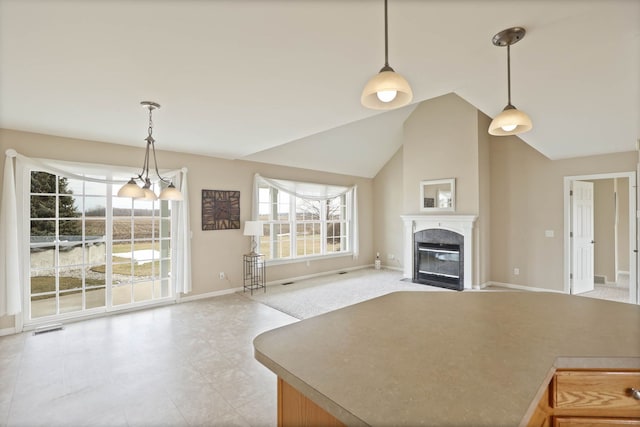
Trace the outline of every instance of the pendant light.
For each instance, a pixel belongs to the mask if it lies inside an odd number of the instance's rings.
[[[511,89],[510,66],[510,46],[524,38],[526,32],[524,28],[518,27],[513,27],[500,32],[493,37],[492,41],[495,46],[502,47],[507,46],[507,63],[508,85],[508,103],[501,113],[492,120],[488,130],[489,134],[499,136],[515,135],[529,131],[532,127],[532,123],[527,114],[517,109],[511,103]]]
[[[151,101],[142,101],[141,104],[149,110],[149,118],[148,135],[145,139],[147,142],[142,171],[137,177],[132,177],[128,183],[121,187],[117,194],[118,197],[128,197],[145,200],[154,200],[158,199],[165,200],[183,200],[183,196],[178,189],[176,189],[172,181],[161,176],[158,169],[155,148],[155,140],[152,135],[153,130],[152,111],[161,107],[159,104]],[[169,185],[161,191],[159,198],[151,189],[151,181],[149,177],[149,165],[151,154],[153,155],[153,160],[156,174],[160,181]],[[136,182],[137,179],[143,184],[141,188]]]
[[[384,6],[385,28],[385,64],[378,74],[371,78],[367,83],[362,93],[361,100],[361,104],[365,107],[380,110],[385,110],[397,108],[407,105],[412,101],[413,94],[408,82],[404,77],[397,73],[389,66],[388,59],[388,28],[387,5],[387,0],[384,0]]]

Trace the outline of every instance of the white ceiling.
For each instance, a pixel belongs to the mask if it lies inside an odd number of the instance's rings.
[[[149,99],[163,105],[154,115],[156,148],[233,159],[246,159],[372,178],[402,143],[402,123],[419,102],[453,91],[492,118],[506,105],[506,49],[493,46],[491,36],[508,27],[523,26],[527,36],[511,48],[512,103],[531,116],[535,127],[521,138],[551,159],[634,150],[640,131],[640,1],[634,0],[423,0],[389,0],[389,64],[408,79],[414,91],[413,105],[383,114],[360,106],[360,93],[366,82],[384,63],[383,0],[193,0],[0,0],[0,127],[84,139],[143,146],[147,128],[147,113],[138,103]]]

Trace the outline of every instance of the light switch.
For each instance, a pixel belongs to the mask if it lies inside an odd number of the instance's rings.
[[[545,237],[554,237],[554,230],[545,230]]]

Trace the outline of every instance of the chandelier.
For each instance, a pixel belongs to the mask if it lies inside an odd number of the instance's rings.
[[[145,139],[147,142],[145,155],[142,170],[137,177],[132,177],[124,186],[120,188],[117,194],[118,197],[130,197],[135,199],[150,200],[184,200],[181,192],[176,188],[171,180],[161,176],[158,168],[155,150],[155,140],[152,135],[153,129],[152,112],[156,109],[160,108],[160,104],[150,101],[142,101],[141,104],[149,110],[149,116],[148,135]],[[151,189],[151,181],[149,177],[151,154],[153,159],[155,173],[161,182],[167,184],[167,187],[162,190],[158,197]],[[137,185],[136,180],[140,181],[142,186]]]

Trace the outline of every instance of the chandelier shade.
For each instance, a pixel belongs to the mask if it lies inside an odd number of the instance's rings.
[[[510,61],[510,46],[516,43],[522,39],[526,33],[525,29],[521,27],[513,27],[504,30],[495,35],[492,40],[494,45],[500,47],[507,47],[507,75],[508,97],[508,103],[501,113],[493,119],[489,126],[488,133],[497,136],[505,136],[521,134],[532,129],[532,122],[529,116],[512,105],[511,100],[511,84]]]
[[[161,200],[172,200],[179,201],[183,200],[183,196],[181,192],[171,183],[170,185],[162,190],[158,198]]]
[[[121,187],[118,192],[116,196],[121,197],[140,198],[144,197],[144,193],[143,189],[139,187],[137,183],[135,182],[135,178],[131,178],[128,183]]]
[[[407,80],[401,75],[395,72],[388,62],[388,29],[387,0],[384,0],[384,7],[385,33],[385,62],[383,67],[378,74],[369,79],[363,90],[361,97],[361,104],[367,108],[379,110],[388,110],[398,108],[409,104],[413,98],[413,94],[410,86]]]
[[[142,170],[137,177],[132,177],[124,186],[120,188],[117,194],[118,197],[128,197],[136,199],[148,200],[152,201],[157,199],[164,200],[173,200],[178,201],[183,200],[183,196],[178,189],[176,189],[172,181],[161,176],[158,168],[155,150],[155,140],[152,135],[153,129],[152,112],[156,109],[160,108],[160,104],[150,101],[142,101],[140,104],[149,110],[149,119],[148,134],[145,140],[147,142],[145,154]],[[149,177],[151,156],[152,156],[156,175],[160,182],[168,186],[161,191],[159,198],[151,188],[152,183]],[[142,183],[142,188],[137,184],[136,179]]]

